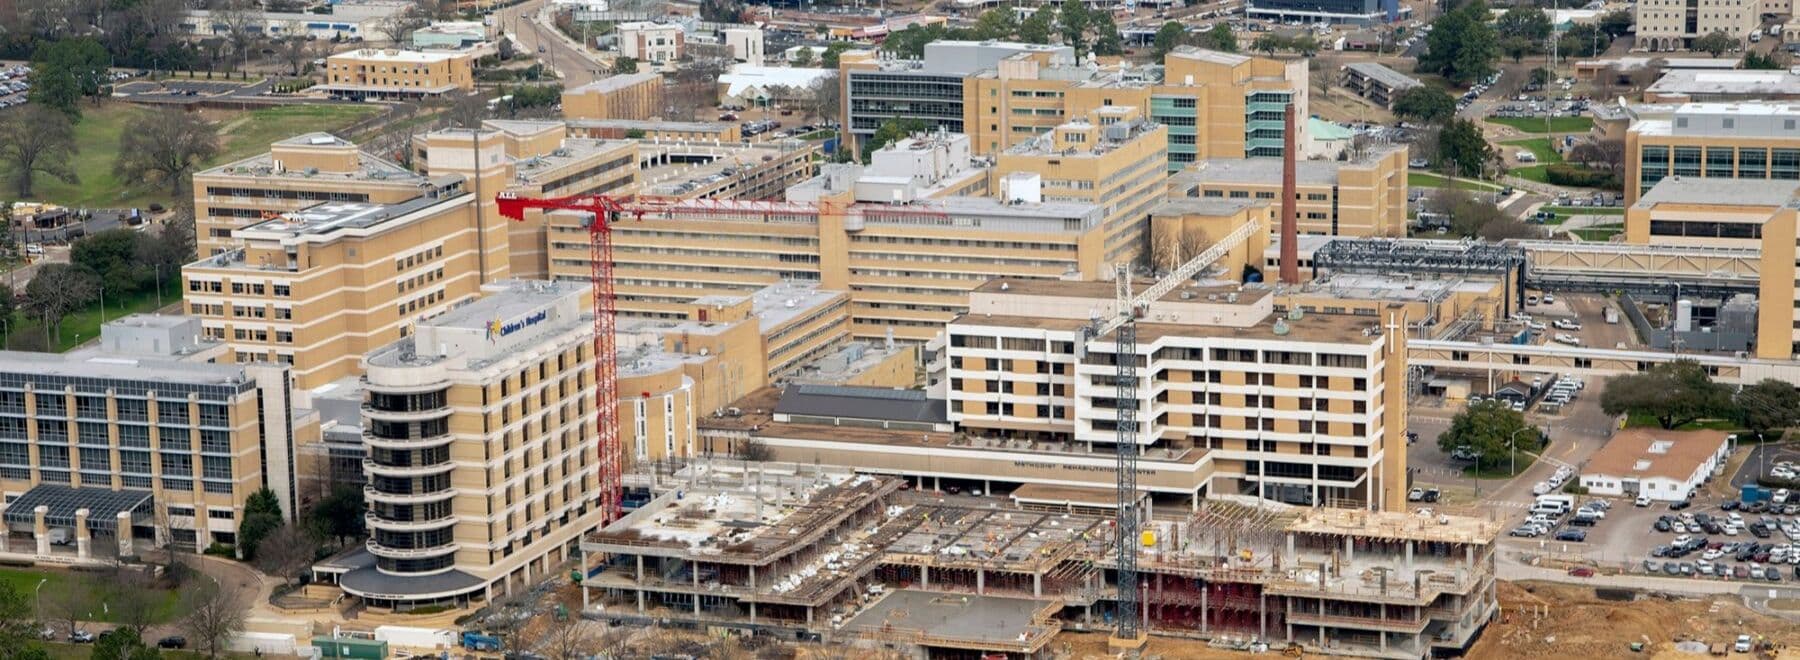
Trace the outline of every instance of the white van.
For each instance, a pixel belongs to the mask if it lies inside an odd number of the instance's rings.
[[[1529,511],[1532,514],[1539,514],[1553,516],[1559,516],[1566,512],[1568,508],[1555,503],[1541,502],[1532,507]]]
[[[1575,499],[1573,495],[1559,494],[1547,494],[1536,497],[1535,505],[1544,505],[1548,504],[1557,506],[1562,511],[1566,511],[1572,509],[1575,503]]]

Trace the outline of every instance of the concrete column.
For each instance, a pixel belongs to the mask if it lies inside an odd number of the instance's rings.
[[[636,574],[634,578],[634,583],[638,584],[642,584],[644,577],[645,568],[643,555],[636,555]]]
[[[1259,594],[1259,637],[1266,639],[1267,635],[1266,629],[1267,623],[1267,597],[1266,592]]]
[[[1201,627],[1201,632],[1204,634],[1208,632],[1209,624],[1209,620],[1207,614],[1211,611],[1208,605],[1210,583],[1203,583],[1200,596],[1201,602],[1201,612],[1202,616]]]
[[[1296,539],[1294,534],[1291,532],[1286,535],[1286,553],[1289,558],[1293,558],[1296,557]]]
[[[1033,578],[1033,593],[1034,597],[1042,597],[1042,574],[1038,574],[1034,573]]]
[[[116,517],[115,532],[120,557],[127,557],[134,556],[132,525],[132,517],[130,511],[119,511]],[[0,541],[0,550],[3,550],[3,541]],[[4,534],[0,534],[0,538],[4,538]]]
[[[523,571],[524,583],[529,585],[532,581],[532,573],[531,569],[534,562],[526,562],[522,567]]]
[[[638,613],[643,614],[646,610],[646,599],[645,592],[641,590],[636,591],[637,599],[637,607]]]
[[[693,594],[692,608],[692,612],[695,617],[698,618],[700,614],[701,604],[701,595],[697,593]]]
[[[977,591],[978,595],[985,595],[985,573],[982,569],[977,569]]]
[[[749,567],[749,587],[752,592],[754,592],[757,584],[756,567],[753,565]]]
[[[697,618],[700,612],[700,605],[701,597],[699,593],[700,583],[699,569],[701,565],[699,562],[693,562],[691,566],[691,583],[696,592],[693,599],[693,614]]]
[[[1354,560],[1354,536],[1346,536],[1344,539],[1344,555],[1346,564]]]
[[[91,533],[88,522],[90,510],[86,508],[77,509],[75,516],[75,529],[78,557],[85,560],[91,556]]]
[[[1416,541],[1412,540],[1407,540],[1404,544],[1404,566],[1410,569],[1413,565],[1413,558]]]
[[[1475,564],[1474,553],[1475,549],[1473,545],[1465,545],[1465,563],[1471,566]]]
[[[755,624],[757,619],[757,610],[756,603],[753,601],[749,603],[750,624]]]
[[[582,612],[588,611],[591,606],[589,588],[584,582],[589,575],[588,553],[584,550],[580,550],[580,574],[581,578],[580,582],[582,597]]]
[[[929,568],[928,566],[920,566],[920,585],[921,589],[929,589],[930,585]]]
[[[806,621],[809,626],[813,623],[814,619],[814,608],[810,606],[806,608]]]
[[[47,522],[48,506],[41,505],[34,508],[34,534],[38,555],[50,555],[50,540]]]

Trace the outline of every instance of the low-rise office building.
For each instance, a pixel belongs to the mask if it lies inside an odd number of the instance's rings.
[[[263,487],[275,493],[285,518],[292,520],[304,498],[297,485],[301,447],[318,441],[318,416],[295,405],[290,369],[278,363],[224,364],[225,346],[202,334],[200,321],[191,317],[134,315],[103,325],[98,345],[64,354],[0,351],[0,488],[6,494],[4,551],[84,562],[127,556],[168,543],[192,550],[234,545],[246,499]],[[51,529],[59,529],[64,543],[51,544]]]
[[[1419,80],[1376,62],[1359,62],[1344,66],[1340,77],[1341,83],[1345,88],[1385,109],[1392,110],[1396,101],[1401,94],[1410,89],[1423,86]]]
[[[1730,450],[1727,435],[1721,431],[1678,432],[1642,429],[1620,431],[1582,466],[1580,483],[1591,495],[1632,498],[1643,497],[1662,502],[1684,501],[1693,496],[1701,485],[1722,469]]]
[[[326,57],[326,84],[318,88],[335,96],[354,100],[377,99],[415,100],[469,91],[474,88],[472,57],[468,53],[454,52],[360,49]]]
[[[640,21],[619,24],[616,29],[620,52],[622,56],[650,65],[669,65],[679,60],[687,53],[685,29],[679,24]]]

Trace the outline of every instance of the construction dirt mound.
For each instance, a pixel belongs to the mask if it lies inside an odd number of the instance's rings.
[[[1467,656],[1473,660],[1498,660],[1520,658],[1641,658],[1647,656],[1685,657],[1675,644],[1680,642],[1727,643],[1741,633],[1761,634],[1777,645],[1800,645],[1800,625],[1753,612],[1728,595],[1702,599],[1642,594],[1630,602],[1621,602],[1617,593],[1608,593],[1604,599],[1592,588],[1563,584],[1499,582],[1498,593],[1502,612],[1487,628]],[[1642,652],[1632,650],[1632,643],[1642,643]],[[1683,650],[1697,647],[1684,643]]]

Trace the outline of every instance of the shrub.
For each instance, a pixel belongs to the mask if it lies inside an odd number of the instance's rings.
[[[1611,176],[1607,173],[1590,170],[1580,166],[1563,163],[1557,163],[1546,166],[1546,181],[1551,184],[1575,187],[1599,187],[1604,185]]]

